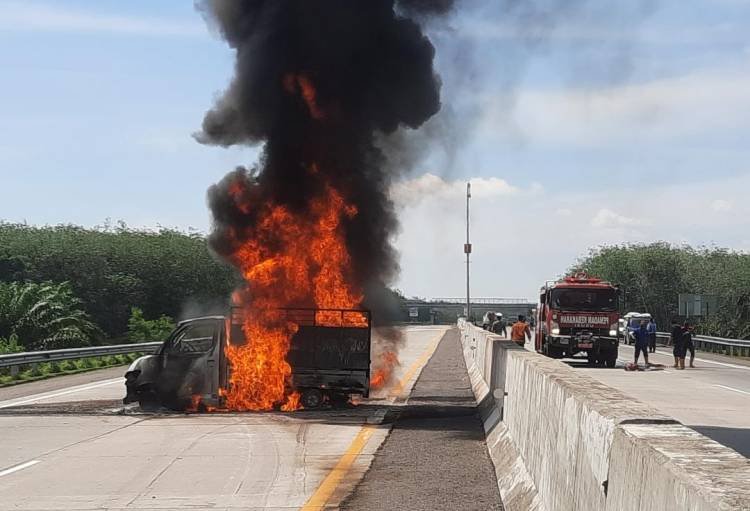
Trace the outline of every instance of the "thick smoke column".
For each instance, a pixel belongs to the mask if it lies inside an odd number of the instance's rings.
[[[241,193],[243,202],[255,206],[265,203],[280,204],[303,216],[312,197],[321,196],[329,185],[355,206],[358,214],[345,216],[343,224],[344,239],[351,258],[351,280],[365,294],[364,305],[373,309],[375,321],[383,317],[377,313],[386,307],[378,297],[389,296],[382,290],[398,273],[397,255],[390,241],[398,225],[388,193],[394,171],[385,165],[385,156],[374,142],[377,134],[389,134],[401,127],[417,128],[440,109],[440,81],[433,69],[434,48],[415,20],[446,13],[452,8],[452,0],[371,0],[363,1],[341,0],[209,0],[198,3],[210,21],[214,21],[230,46],[236,50],[235,75],[228,89],[204,118],[202,130],[195,138],[204,143],[226,146],[238,144],[264,144],[260,161],[250,173],[240,168],[209,189],[208,200],[215,222],[208,242],[217,253],[230,260],[259,219],[258,207],[238,207],[236,197]]]

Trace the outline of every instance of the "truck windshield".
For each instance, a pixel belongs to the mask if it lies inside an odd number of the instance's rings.
[[[564,289],[553,289],[551,295],[551,306],[558,309],[569,310],[602,311],[612,311],[616,310],[617,304],[617,295],[615,289]]]

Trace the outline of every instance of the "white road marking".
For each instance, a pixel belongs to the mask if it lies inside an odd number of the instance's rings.
[[[724,388],[724,389],[744,394],[749,395],[750,395],[750,392],[745,391],[731,387],[723,385],[717,384],[713,385],[716,387]]]
[[[59,392],[35,395],[29,398],[22,398],[15,400],[0,402],[0,409],[32,403],[52,398],[75,393],[119,383],[124,385],[123,378],[116,378],[118,379],[109,380],[95,384],[71,388],[71,389]]]
[[[40,460],[32,460],[27,462],[11,467],[0,472],[0,477],[5,476],[40,463]]]

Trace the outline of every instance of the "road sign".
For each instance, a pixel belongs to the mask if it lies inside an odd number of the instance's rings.
[[[678,307],[679,315],[685,317],[706,317],[716,313],[718,306],[717,296],[680,293],[678,296]]]

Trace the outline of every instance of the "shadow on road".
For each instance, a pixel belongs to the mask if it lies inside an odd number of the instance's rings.
[[[561,359],[562,362],[573,368],[580,368],[603,369],[609,369],[611,370],[616,369],[623,370],[623,365],[618,361],[615,367],[610,368],[603,365],[593,364],[589,364],[586,359]]]
[[[747,458],[750,458],[750,428],[732,428],[711,426],[687,425],[692,429],[708,437],[717,442],[733,449]]]

